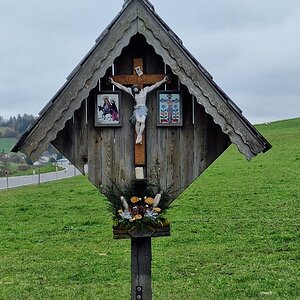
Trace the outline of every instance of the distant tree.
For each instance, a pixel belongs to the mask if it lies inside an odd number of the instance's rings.
[[[2,119],[1,123],[3,127],[8,127],[9,131],[3,133],[1,137],[19,137],[33,124],[36,119],[37,118],[32,115],[24,114],[22,117],[19,113],[16,118],[15,116],[11,117],[7,120]]]
[[[11,138],[16,137],[16,133],[15,129],[8,127],[6,127],[3,132],[2,135],[2,137]]]
[[[36,118],[34,116],[25,114],[21,117],[19,114],[17,117],[16,130],[19,135],[23,134],[28,128],[32,125]]]

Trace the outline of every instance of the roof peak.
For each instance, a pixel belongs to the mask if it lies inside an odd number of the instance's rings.
[[[151,1],[145,0],[137,0],[144,3],[154,11],[155,11],[155,10],[154,6],[149,2]],[[135,0],[124,0],[123,8],[124,8],[131,2]]]

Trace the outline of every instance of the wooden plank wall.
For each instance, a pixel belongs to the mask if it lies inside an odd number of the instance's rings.
[[[171,186],[174,199],[214,161],[229,145],[229,139],[213,121],[211,117],[205,113],[204,108],[194,101],[193,97],[185,86],[181,85],[176,76],[167,67],[167,73],[172,75],[171,84],[167,85],[167,90],[181,90],[183,97],[183,126],[177,127],[157,127],[157,115],[158,103],[156,91],[148,95],[147,104],[149,111],[146,123],[146,156],[147,165],[146,174],[150,182],[159,186],[164,190]],[[53,144],[73,163],[83,172],[84,164],[87,158],[89,169],[88,178],[97,188],[106,187],[113,181],[120,186],[128,184],[134,177],[134,129],[128,121],[133,111],[134,101],[131,96],[122,91],[120,106],[121,127],[95,127],[94,123],[96,95],[99,90],[112,90],[112,86],[106,82],[112,71],[111,67],[107,72],[105,77],[101,78],[101,84],[92,90],[87,100],[87,120],[86,116],[86,104],[84,100],[80,109],[75,112],[73,120],[68,121],[65,128],[58,135]],[[156,54],[153,47],[148,45],[142,36],[138,35],[131,39],[131,44],[124,48],[121,54],[114,62],[115,74],[132,74],[132,66],[133,58],[144,58],[144,72],[148,74],[163,73],[165,68],[162,58]],[[164,85],[159,89],[164,91]]]

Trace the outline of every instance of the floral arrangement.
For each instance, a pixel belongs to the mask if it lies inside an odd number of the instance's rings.
[[[145,196],[144,199],[142,199],[136,196],[131,197],[129,204],[122,195],[120,199],[122,203],[123,209],[118,210],[119,217],[123,220],[129,220],[129,222],[134,222],[138,220],[142,220],[143,218],[148,219],[152,221],[158,220],[161,212],[161,208],[157,207],[161,198],[161,194],[157,194],[154,198]]]
[[[134,181],[122,191],[113,185],[103,193],[106,195],[110,205],[110,209],[113,213],[114,225],[114,229],[128,229],[132,227],[140,227],[142,228],[148,226],[156,227],[163,226],[168,226],[169,224],[164,215],[168,206],[169,195],[165,192],[160,192],[154,193],[153,189],[159,190],[145,181],[134,182]]]

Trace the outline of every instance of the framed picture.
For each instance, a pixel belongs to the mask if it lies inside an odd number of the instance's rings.
[[[180,91],[159,91],[158,94],[158,126],[182,126],[182,95]]]
[[[121,117],[120,112],[120,92],[110,91],[101,91],[101,92],[97,94],[96,98],[95,117],[95,126],[97,127],[106,126],[104,127],[117,126],[121,126],[121,120],[120,122]]]

